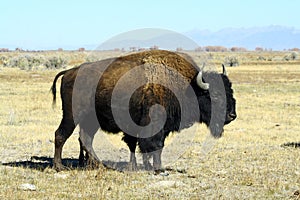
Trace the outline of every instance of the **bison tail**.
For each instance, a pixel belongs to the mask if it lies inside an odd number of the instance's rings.
[[[62,71],[58,73],[55,77],[53,81],[53,83],[50,90],[52,93],[53,97],[52,108],[53,106],[53,109],[56,104],[56,83],[59,77],[65,74],[68,70],[64,70],[66,71]]]

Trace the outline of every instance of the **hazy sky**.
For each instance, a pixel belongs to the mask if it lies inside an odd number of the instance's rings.
[[[24,1],[10,0],[5,0],[0,3],[1,8],[0,17],[1,22],[0,27],[0,48],[6,46],[11,48],[18,47],[26,49],[51,48],[56,48],[71,45],[79,47],[88,44],[100,44],[113,36],[131,30],[143,28],[157,28],[166,29],[182,33],[195,29],[207,29],[212,31],[216,31],[228,27],[235,27],[233,28],[276,25],[292,27],[300,30],[300,11],[300,0],[229,0],[219,1],[207,0],[203,1],[199,0],[153,0],[149,1],[145,0],[108,0],[104,1],[98,0],[87,0],[83,1],[67,0],[28,0]]]

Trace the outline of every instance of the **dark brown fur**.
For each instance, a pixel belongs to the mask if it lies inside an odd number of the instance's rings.
[[[80,137],[83,142],[83,147],[93,158],[98,159],[91,146],[94,134],[100,126],[102,130],[112,133],[123,131],[125,135],[123,139],[128,145],[131,152],[130,162],[132,169],[136,169],[136,161],[134,153],[138,144],[140,149],[144,156],[144,163],[149,169],[149,156],[153,156],[154,169],[159,169],[161,166],[161,151],[164,145],[164,141],[170,131],[179,131],[190,126],[196,122],[203,122],[210,126],[213,135],[219,138],[223,129],[223,125],[232,121],[236,117],[235,110],[235,101],[232,94],[231,84],[227,76],[214,73],[210,73],[204,74],[207,80],[219,79],[223,82],[226,91],[227,107],[226,113],[221,113],[216,126],[210,123],[211,115],[211,102],[210,93],[211,89],[217,91],[219,87],[212,85],[209,91],[202,90],[196,83],[196,76],[200,70],[188,55],[183,56],[173,52],[158,50],[153,50],[91,63],[84,64],[77,68],[61,72],[55,77],[52,88],[55,101],[55,84],[59,76],[63,75],[61,87],[61,93],[63,113],[63,118],[60,125],[55,134],[55,147],[54,164],[55,168],[59,170],[63,167],[61,163],[61,154],[63,145],[67,139],[72,133],[76,125],[80,124]],[[147,138],[142,137],[145,132],[127,132],[121,129],[115,119],[112,113],[112,95],[113,91],[117,93],[120,98],[128,96],[131,84],[144,82],[146,82],[135,90],[130,98],[129,107],[130,116],[135,123],[141,127],[146,126],[150,123],[149,110],[153,105],[158,104],[164,107],[167,118],[162,130],[155,135]],[[193,104],[180,105],[180,98],[184,98],[184,92],[178,97],[170,89],[174,84],[179,91],[185,91],[188,86],[192,87],[197,97],[198,105],[192,109]],[[116,90],[116,84],[126,75],[126,84],[120,85]],[[180,106],[184,106],[191,111],[182,116]],[[138,75],[131,71],[140,67]],[[126,109],[127,105],[117,105],[122,109]],[[188,119],[183,125],[181,117]],[[192,111],[200,110],[200,116]]]

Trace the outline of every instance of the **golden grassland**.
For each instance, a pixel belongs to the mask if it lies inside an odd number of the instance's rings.
[[[35,70],[27,71],[0,67],[0,199],[156,199],[160,198],[165,199],[300,199],[300,148],[282,147],[285,142],[300,142],[300,63],[296,61],[290,62],[252,61],[259,56],[257,52],[251,52],[244,56],[238,55],[241,60],[248,58],[247,62],[240,62],[240,67],[228,68],[229,76],[233,83],[237,105],[238,118],[233,122],[225,127],[224,137],[211,143],[213,149],[206,151],[208,129],[203,125],[196,125],[198,130],[192,143],[187,146],[185,152],[180,158],[169,165],[169,176],[155,175],[151,172],[122,172],[105,168],[90,170],[76,167],[79,150],[77,129],[64,146],[63,158],[68,158],[71,164],[71,170],[58,173],[51,169],[49,162],[53,157],[54,141],[54,133],[61,120],[61,105],[59,100],[56,108],[52,109],[52,96],[49,91],[52,81],[58,70]],[[211,53],[215,63],[219,63],[230,53]],[[120,140],[120,136],[106,136],[120,148],[127,148]],[[37,188],[32,191],[27,191],[20,186],[25,183],[33,184]],[[282,57],[285,53],[277,52],[275,56]],[[195,60],[199,59],[198,54],[192,53]],[[267,53],[265,57],[275,57]]]

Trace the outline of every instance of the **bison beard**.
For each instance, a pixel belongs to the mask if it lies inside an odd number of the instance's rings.
[[[57,170],[61,170],[63,166],[61,162],[61,155],[63,146],[68,137],[71,135],[76,125],[80,124],[80,137],[81,143],[80,163],[83,159],[82,148],[86,151],[90,158],[99,161],[92,147],[93,138],[100,125],[101,129],[107,132],[112,133],[124,132],[123,140],[127,143],[131,153],[129,166],[131,170],[136,170],[136,163],[135,152],[137,144],[143,154],[143,163],[147,169],[153,169],[148,159],[153,156],[153,166],[155,170],[161,169],[161,153],[164,146],[165,139],[171,131],[179,131],[192,125],[196,122],[203,122],[208,125],[213,136],[220,137],[223,130],[223,126],[236,118],[235,107],[235,101],[231,87],[231,83],[225,73],[219,74],[211,72],[203,74],[204,80],[208,81],[210,85],[203,83],[202,77],[202,73],[190,57],[172,52],[159,50],[153,50],[105,60],[92,63],[85,63],[79,67],[61,72],[55,77],[52,88],[53,98],[55,103],[55,85],[58,78],[63,75],[61,86],[61,94],[63,114],[63,118],[59,127],[55,133],[55,143],[54,166]],[[149,137],[143,137],[144,132],[127,132],[121,129],[116,121],[112,112],[112,95],[118,81],[126,74],[137,66],[143,66],[143,75],[139,76],[134,76],[126,80],[128,84],[135,81],[142,82],[145,78],[147,83],[136,89],[130,98],[129,105],[130,116],[136,125],[143,127],[151,123],[150,116],[152,107],[157,104],[163,106],[166,114],[166,119],[162,129],[156,134]],[[184,95],[187,87],[190,86],[193,90],[197,100],[197,105],[188,103],[181,106],[178,97],[165,85],[170,84],[175,84],[174,79],[179,73],[189,85],[180,84],[178,90]],[[120,89],[120,97],[128,95],[127,84]],[[163,78],[167,84],[161,84],[153,83],[157,77]],[[190,112],[182,114],[182,106],[186,106]],[[188,119],[183,123],[181,117]],[[195,110],[200,110],[200,113],[194,113]]]

